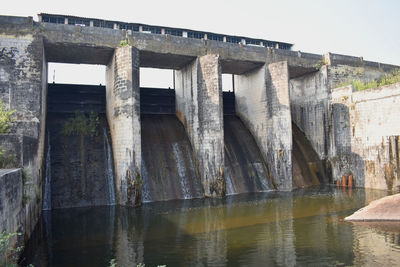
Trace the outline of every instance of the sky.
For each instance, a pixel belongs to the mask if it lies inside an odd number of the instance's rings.
[[[279,0],[272,1],[238,0],[220,1],[216,0],[186,1],[175,0],[161,1],[144,0],[140,1],[133,0],[127,1],[100,1],[76,0],[60,1],[40,0],[20,1],[3,1],[0,8],[0,15],[31,16],[36,20],[39,13],[50,13],[71,15],[129,22],[134,22],[164,26],[176,27],[234,35],[238,35],[286,42],[294,44],[293,50],[320,54],[324,54],[329,52],[362,57],[367,60],[391,64],[400,65],[400,0],[303,0],[299,1]],[[104,83],[104,67],[94,67],[82,70],[75,66],[66,65],[70,67],[56,67],[55,82],[62,82],[66,79],[72,80],[76,83]],[[157,72],[143,69],[141,73],[141,86],[157,86],[157,80],[163,80],[164,85],[172,82],[172,71],[161,71]],[[54,66],[49,66],[49,83],[54,75]],[[87,81],[79,82],[79,79],[90,79]],[[81,73],[91,73],[89,77]]]

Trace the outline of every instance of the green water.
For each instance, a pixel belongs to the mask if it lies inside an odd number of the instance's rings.
[[[330,188],[302,190],[290,193],[263,193],[239,195],[217,200],[207,199],[162,202],[146,204],[139,208],[103,207],[66,209],[54,210],[43,215],[43,219],[28,246],[25,256],[25,263],[32,263],[36,266],[107,266],[110,259],[116,259],[118,266],[134,266],[143,262],[147,267],[160,265],[175,266],[350,266],[400,266],[400,227],[396,224],[383,227],[343,222],[343,218],[371,201],[388,194],[384,191],[348,190],[344,191]]]

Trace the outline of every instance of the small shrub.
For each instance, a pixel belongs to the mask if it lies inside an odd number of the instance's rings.
[[[8,154],[6,151],[1,149],[1,146],[0,148],[0,169],[3,169],[12,168],[16,167],[17,163],[16,155],[12,154]]]
[[[338,84],[336,87],[341,87],[349,85],[353,85],[354,91],[359,91],[376,88],[393,84],[398,83],[400,83],[400,70],[397,70],[390,74],[387,74],[380,78],[369,82],[365,82],[358,80],[351,81]]]
[[[62,134],[67,136],[74,135],[78,135],[89,136],[94,137],[98,135],[98,131],[97,130],[99,123],[99,118],[97,113],[95,112],[91,112],[87,114],[77,111],[74,116],[74,117],[68,119],[63,126],[62,130],[61,131]]]
[[[116,267],[117,265],[116,260],[115,259],[111,259],[109,263],[109,267]]]
[[[0,234],[0,266],[9,267],[14,267],[18,266],[17,263],[18,257],[23,248],[22,246],[20,247],[15,248],[15,249],[10,246],[11,240],[17,236],[21,236],[21,233],[9,233],[3,232],[1,233]]]
[[[0,134],[5,134],[9,133],[11,127],[15,119],[14,115],[15,111],[16,110],[9,110],[9,107],[8,109],[0,99]]]
[[[129,46],[128,41],[129,40],[121,40],[120,43],[121,48],[122,47],[126,47]]]
[[[315,70],[319,70],[324,64],[325,66],[325,64],[324,60],[321,60],[319,61],[315,64],[314,64],[313,68],[314,66]]]

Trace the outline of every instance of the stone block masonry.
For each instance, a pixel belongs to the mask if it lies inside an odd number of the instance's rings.
[[[141,203],[142,180],[141,175],[141,135],[140,112],[139,66],[139,51],[133,47],[121,47],[116,49],[110,63],[107,66],[106,83],[106,100],[107,104],[106,109],[107,117],[111,132],[115,172],[117,203],[123,205],[137,205]]]
[[[324,56],[323,66],[318,65],[314,72],[290,79],[290,92],[291,110],[293,121],[304,133],[321,159],[329,161],[332,166],[332,176],[333,180],[339,179],[344,174],[351,172],[355,174],[356,186],[386,189],[385,174],[385,166],[372,159],[370,155],[389,154],[388,140],[383,140],[398,135],[398,119],[393,116],[394,112],[390,109],[395,108],[390,101],[396,101],[396,97],[392,96],[387,90],[378,89],[352,93],[352,87],[334,88],[341,85],[355,81],[369,82],[395,70],[395,66],[390,67],[379,63],[365,61],[361,58],[334,54],[330,53]],[[358,119],[370,116],[366,120],[371,122],[385,118],[391,118],[391,123],[383,122],[369,124]],[[362,128],[364,140],[356,139],[352,136],[355,132],[360,133]],[[353,103],[354,97],[364,99]],[[367,127],[369,132],[364,127],[369,125],[373,127]],[[359,107],[358,113],[353,112]],[[375,145],[370,144],[374,140]],[[377,148],[385,148],[381,151]],[[375,100],[376,105],[372,104]]]
[[[334,145],[331,152],[330,159],[332,163],[333,179],[338,179],[343,175],[352,173],[355,180],[355,186],[362,187],[380,189],[394,189],[400,185],[400,123],[398,115],[400,112],[400,84],[396,84],[388,86],[357,92],[353,92],[352,86],[337,88],[332,90],[332,98],[331,103],[333,127],[332,132]]]
[[[206,55],[197,58],[191,63],[180,70],[175,72],[176,108],[176,113],[179,120],[183,123],[195,153],[198,167],[202,183],[205,196],[212,197],[225,196],[224,159],[223,118],[221,71],[220,59],[218,55]]]
[[[23,195],[24,195],[23,190],[22,172],[21,169],[0,169],[0,214],[1,212],[0,220],[0,234],[4,231],[10,233],[23,231],[22,226],[24,222]]]
[[[23,193],[25,201],[20,203],[21,216],[18,225],[4,230],[10,231],[19,227],[25,238],[29,238],[41,213],[41,205],[43,164],[46,106],[47,82],[47,65],[45,55],[43,38],[30,18],[15,26],[12,21],[3,21],[0,25],[0,99],[10,108],[16,110],[15,116],[16,120],[10,134],[15,136],[14,144],[21,148],[18,159],[19,167],[23,167],[25,177],[24,184]],[[6,140],[2,139],[5,147],[10,145],[9,141],[14,139],[10,137]],[[14,153],[19,153],[17,149]]]
[[[291,190],[293,185],[292,172],[292,139],[291,118],[289,102],[289,85],[288,66],[286,61],[265,65],[244,75],[234,75],[235,83],[236,107],[237,114],[242,120],[253,135],[263,155],[265,162],[268,164],[270,173],[276,188],[280,190]]]

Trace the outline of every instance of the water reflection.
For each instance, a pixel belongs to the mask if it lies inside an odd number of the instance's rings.
[[[372,193],[362,190],[344,191],[333,188],[305,190],[290,193],[278,193],[274,192],[239,195],[220,200],[204,199],[150,203],[140,208],[111,207],[84,208],[55,210],[44,214],[44,230],[26,256],[28,261],[41,266],[64,266],[107,266],[110,259],[115,258],[119,266],[135,266],[141,262],[149,266],[165,265],[172,266],[253,266],[262,264],[268,266],[319,265],[368,265],[372,264],[399,265],[400,253],[400,227],[395,225],[389,228],[379,229],[375,227],[342,222],[342,218],[369,202],[386,194],[382,191]]]
[[[379,262],[381,266],[400,266],[400,223],[388,222],[376,225],[376,223],[355,223],[353,229],[356,242],[355,242],[353,247],[354,253],[354,264],[361,266],[371,266]],[[363,256],[367,253],[368,257]]]

